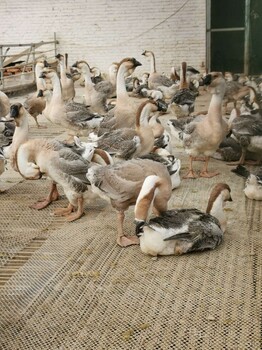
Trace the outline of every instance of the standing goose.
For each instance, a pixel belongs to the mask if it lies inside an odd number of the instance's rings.
[[[228,126],[222,117],[222,102],[226,86],[224,78],[220,77],[214,79],[210,85],[210,92],[212,95],[207,115],[204,119],[199,117],[199,121],[195,122],[194,120],[187,124],[185,128],[181,130],[180,137],[183,143],[186,153],[189,154],[189,168],[188,172],[183,178],[194,178],[199,177],[194,173],[192,164],[196,157],[203,155],[205,158],[205,162],[202,170],[199,176],[209,178],[218,175],[220,172],[208,173],[208,165],[210,157],[213,155],[228,132]]]
[[[59,61],[60,73],[60,79],[61,83],[63,100],[66,102],[71,101],[73,101],[75,97],[75,93],[74,80],[72,79],[72,75],[68,67],[68,54],[66,53],[65,55],[59,54],[56,55],[56,57]]]
[[[216,184],[210,195],[206,211],[205,213],[197,209],[175,209],[162,212],[160,216],[147,220],[151,203],[148,199],[149,195],[145,182],[137,199],[135,210],[136,232],[140,239],[140,247],[142,252],[153,256],[162,255],[179,255],[195,251],[202,251],[208,249],[215,249],[222,241],[226,226],[226,217],[223,210],[226,201],[232,201],[230,193],[230,189],[228,185],[224,183]]]
[[[128,159],[144,155],[150,152],[153,148],[155,139],[154,134],[152,128],[149,123],[150,114],[159,111],[167,111],[167,105],[163,102],[156,102],[151,100],[147,100],[141,104],[137,112],[136,117],[136,124],[135,129],[129,128],[120,128],[104,134],[97,140],[97,146],[102,149],[103,149],[111,154],[113,154],[118,158],[127,160]]]
[[[35,70],[36,88],[37,88],[36,92],[31,95],[25,100],[23,104],[28,113],[33,117],[38,128],[43,128],[46,126],[41,126],[38,121],[37,119],[38,115],[42,114],[42,113],[46,106],[46,101],[41,92],[42,91],[46,90],[48,85],[45,80],[46,79],[41,78],[40,76],[45,68],[50,66],[47,62],[44,56],[43,58],[38,59],[35,66]]]
[[[103,198],[110,200],[111,204],[117,211],[117,244],[123,247],[139,243],[137,237],[133,236],[127,236],[124,232],[123,226],[125,214],[124,213],[130,206],[135,204],[144,181],[149,175],[154,175],[150,185],[153,193],[154,190],[154,200],[153,202],[154,212],[158,215],[167,209],[167,204],[171,196],[172,190],[172,186],[169,174],[165,165],[148,159],[132,159],[125,162],[109,166],[105,166],[93,167],[88,170],[87,177],[90,182],[93,191]]]

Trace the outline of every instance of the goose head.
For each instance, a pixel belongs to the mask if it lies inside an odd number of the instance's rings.
[[[50,79],[56,75],[57,75],[56,71],[53,69],[49,67],[46,67],[41,73],[39,77],[39,78]]]
[[[203,77],[202,81],[203,85],[210,85],[213,80],[220,77],[224,77],[223,76],[222,72],[211,72],[207,74]]]
[[[231,190],[228,184],[223,183],[219,183],[215,185],[210,194],[210,195],[206,211],[206,213],[210,213],[215,216],[217,215],[213,214],[212,213],[212,209],[214,209],[214,204],[217,200],[221,199],[222,201],[222,206],[224,206],[226,201],[232,201],[231,192]]]
[[[12,104],[10,108],[10,118],[14,120],[16,125],[17,126],[19,127],[21,125],[23,116],[24,116],[24,108],[22,104],[18,102],[13,104]]]
[[[81,71],[85,70],[83,71],[89,70],[90,73],[91,71],[91,69],[89,65],[86,61],[82,60],[78,61],[76,61],[72,66],[72,67],[80,69]]]
[[[226,82],[223,76],[219,76],[217,77],[211,81],[211,82],[208,89],[211,94],[224,94],[226,89]]]
[[[144,50],[142,53],[143,56],[148,57],[152,56],[153,54],[153,52],[148,50]]]
[[[90,161],[92,160],[95,150],[95,147],[93,143],[82,142],[77,136],[74,136],[74,140],[75,144],[79,149],[81,153],[81,155],[85,160]]]
[[[130,75],[134,72],[135,68],[142,65],[141,63],[134,58],[133,57],[131,58],[125,58],[121,61],[120,61],[118,69],[119,71],[119,68],[124,66],[126,70],[129,74]]]

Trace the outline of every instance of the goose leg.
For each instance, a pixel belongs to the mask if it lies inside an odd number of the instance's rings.
[[[51,186],[51,189],[49,194],[47,197],[47,198],[39,200],[35,203],[29,206],[30,208],[40,210],[46,207],[51,203],[54,201],[58,200],[59,196],[59,194],[57,188],[56,183],[53,182]]]
[[[210,157],[206,157],[206,158],[202,171],[200,173],[200,177],[210,178],[215,176],[220,174],[218,173],[220,172],[217,172],[209,173],[208,170],[207,170]]]
[[[242,151],[240,159],[238,161],[234,161],[229,163],[226,164],[228,165],[243,165],[247,162],[245,161],[246,155],[246,149],[242,148]]]
[[[122,247],[125,247],[136,244],[139,244],[139,239],[135,236],[130,236],[128,237],[124,234],[123,229],[123,225],[125,216],[124,211],[118,211],[117,216],[118,221],[117,222],[117,244]]]
[[[73,205],[69,203],[67,207],[65,208],[56,208],[53,213],[55,217],[56,216],[67,216],[71,214],[74,210],[74,206]]]
[[[184,176],[183,177],[184,179],[188,178],[192,178],[193,179],[199,177],[194,173],[193,168],[193,163],[194,157],[190,156],[189,157],[189,168],[188,173]]]
[[[74,214],[72,209],[71,213],[68,215],[66,215],[66,221],[70,222],[73,221],[74,221],[82,217],[84,213],[84,201],[83,197],[79,197],[81,198],[78,198],[78,202],[77,211],[74,212]],[[72,205],[73,209],[75,209],[74,208]]]
[[[37,119],[37,117],[33,116],[33,117],[35,120],[37,127],[38,128],[46,128],[48,127],[44,125],[40,125]]]

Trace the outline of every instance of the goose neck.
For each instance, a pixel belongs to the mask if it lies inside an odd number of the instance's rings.
[[[129,96],[126,89],[125,80],[125,74],[127,71],[127,69],[125,65],[124,64],[120,65],[120,66],[118,70],[117,77],[117,97],[118,99],[122,97],[127,97]]]

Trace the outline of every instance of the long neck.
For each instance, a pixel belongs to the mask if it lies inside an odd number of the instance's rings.
[[[117,78],[116,74],[115,69],[111,68],[113,69],[109,68],[109,81],[114,85],[112,86],[116,86],[116,76]]]
[[[226,227],[226,217],[224,211],[223,212],[224,202],[222,196],[222,194],[220,194],[216,199],[213,204],[211,209],[210,212],[211,215],[217,218],[220,223],[222,230],[224,231]]]
[[[210,104],[208,110],[208,115],[210,119],[215,120],[221,120],[222,118],[222,104],[223,98],[222,94],[218,93],[214,93],[211,98]]]
[[[117,99],[126,98],[130,97],[129,96],[126,89],[125,80],[125,74],[127,70],[125,65],[123,63],[119,68],[117,74],[117,84],[116,88],[117,92]]]
[[[24,118],[21,119],[20,122],[19,126],[16,126],[15,131],[13,136],[12,147],[12,151],[15,152],[20,145],[29,140],[29,124],[27,115],[25,115]],[[27,113],[25,110],[24,113]]]
[[[150,55],[150,73],[156,73],[156,69],[155,56],[153,52],[151,52]]]
[[[37,90],[38,92],[41,88],[41,90],[45,90],[46,88],[46,83],[44,79],[43,78],[39,78],[39,77],[41,74],[43,70],[43,68],[38,64],[36,64],[35,68],[35,72],[36,82]]]
[[[55,73],[52,77],[53,90],[52,101],[62,101],[62,91],[59,78]]]
[[[188,88],[188,85],[186,77],[186,73],[187,67],[186,62],[182,62],[181,66],[180,75],[180,89],[183,89]]]
[[[63,58],[59,61],[60,69],[60,73],[62,76],[66,76],[66,68],[64,59]]]
[[[135,212],[135,220],[138,221],[146,221],[151,212],[153,204],[157,189],[158,189],[160,181],[159,177],[155,175],[151,175],[146,177],[144,181],[137,199],[134,212]]]
[[[93,87],[94,85],[91,79],[91,75],[89,67],[86,65],[85,67],[84,65],[83,71],[82,69],[84,79],[85,81],[85,87],[89,87],[91,86]]]
[[[136,118],[136,128],[142,127],[146,127],[149,126],[149,117],[152,110],[152,105],[151,103],[147,103],[143,108],[140,113],[138,111]]]

